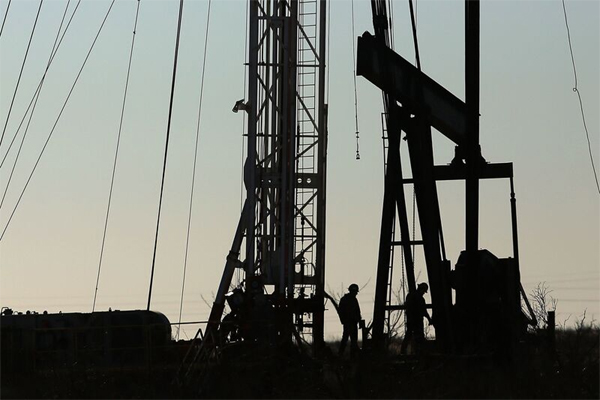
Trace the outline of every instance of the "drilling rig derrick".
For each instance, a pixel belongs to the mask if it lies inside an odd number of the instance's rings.
[[[280,342],[290,342],[293,337],[307,336],[317,345],[323,343],[325,247],[325,206],[327,123],[327,108],[325,101],[326,0],[249,0],[248,41],[248,76],[247,99],[237,102],[233,110],[247,112],[247,156],[244,166],[244,180],[246,199],[207,326],[206,341],[213,344],[234,340]],[[242,277],[239,282],[232,282],[236,269]],[[223,318],[226,303],[231,311]]]

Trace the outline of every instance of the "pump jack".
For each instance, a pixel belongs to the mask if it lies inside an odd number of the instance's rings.
[[[371,0],[375,35],[364,33],[358,40],[357,74],[366,78],[383,91],[388,140],[383,207],[372,333],[373,347],[381,347],[385,342],[385,323],[391,311],[403,309],[403,305],[391,304],[391,270],[390,247],[402,246],[409,291],[415,289],[414,257],[411,245],[422,245],[427,269],[438,350],[444,352],[472,352],[514,348],[527,323],[536,322],[520,282],[516,211],[512,163],[490,164],[482,158],[479,142],[479,0],[465,0],[466,48],[466,103],[460,100],[390,48],[388,15],[385,0]],[[492,179],[505,178],[510,179],[513,257],[500,259],[487,250],[478,250],[479,179]],[[446,255],[436,183],[443,180],[466,180],[466,251],[462,252],[453,271]],[[434,165],[432,142],[433,127],[456,144],[455,157],[449,165]],[[404,191],[404,186],[410,184],[414,187],[422,240],[410,239]],[[412,178],[403,177],[399,148],[402,132],[406,133]],[[391,240],[397,213],[402,241]],[[521,295],[529,310],[529,317],[521,310]],[[452,289],[457,302],[452,303]]]

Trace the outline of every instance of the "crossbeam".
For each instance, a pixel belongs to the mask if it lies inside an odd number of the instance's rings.
[[[431,78],[419,70],[397,53],[379,42],[370,33],[366,32],[358,40],[357,65],[357,75],[362,76],[397,100],[408,110],[425,118],[432,126],[458,145],[466,143],[467,112],[465,103]],[[384,65],[381,60],[385,60]]]
[[[513,178],[513,163],[485,163],[480,166],[478,170],[478,175],[479,179],[504,179]],[[436,181],[465,180],[466,176],[466,169],[465,165],[454,166],[452,165],[438,165],[434,167],[434,175]],[[401,181],[406,184],[411,184],[415,182],[412,178],[405,178]]]

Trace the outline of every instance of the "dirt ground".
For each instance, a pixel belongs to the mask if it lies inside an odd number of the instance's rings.
[[[215,362],[199,368],[185,386],[174,382],[178,365],[122,370],[53,370],[35,374],[2,374],[1,398],[259,398],[524,398],[600,398],[599,329],[594,327],[586,329],[557,330],[555,352],[549,352],[545,346],[528,346],[516,359],[509,362],[490,356],[453,356],[431,353],[418,356],[399,356],[396,347],[391,347],[385,354],[363,351],[356,357],[337,357],[335,343],[329,343],[325,350],[315,357],[307,348],[290,347],[284,351],[262,346],[232,346]]]

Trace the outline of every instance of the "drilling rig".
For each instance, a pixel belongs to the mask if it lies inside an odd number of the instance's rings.
[[[238,101],[232,111],[247,113],[247,156],[244,166],[245,201],[209,319],[205,342],[215,345],[223,341],[246,341],[291,342],[293,338],[309,337],[315,345],[323,344],[324,306],[327,111],[325,102],[326,0],[249,0],[248,61],[247,99]],[[238,283],[232,282],[237,271],[241,277]],[[223,317],[226,303],[232,312]]]
[[[375,35],[367,32],[358,38],[357,75],[362,76],[381,89],[384,101],[385,181],[371,340],[374,347],[381,347],[389,336],[390,313],[404,309],[404,305],[392,303],[394,248],[401,248],[409,291],[415,290],[414,247],[422,246],[431,294],[436,343],[441,352],[477,352],[515,347],[528,323],[536,323],[520,281],[516,206],[512,163],[489,163],[483,158],[479,143],[479,2],[467,0],[465,6],[466,69],[465,74],[466,98],[464,102],[422,72],[418,57],[416,67],[392,50],[390,43],[390,18],[387,13],[388,0],[371,0]],[[244,166],[245,201],[209,319],[203,346],[212,346],[231,341],[262,341],[268,343],[290,343],[294,337],[309,336],[315,346],[323,345],[324,321],[325,224],[327,149],[327,106],[325,102],[326,0],[249,0],[248,61],[247,98],[237,102],[232,111],[248,113],[247,156]],[[513,251],[512,257],[500,258],[478,246],[479,179],[509,179]],[[446,253],[437,190],[437,181],[461,180],[466,182],[466,250],[461,253],[453,271]],[[433,128],[455,143],[455,156],[448,165],[434,165]],[[419,219],[421,239],[411,238],[405,196],[406,185],[413,187]],[[402,133],[406,133],[412,178],[403,173],[400,152]],[[415,49],[418,56],[418,42],[413,24]],[[522,302],[530,309],[527,314],[521,309]],[[400,240],[396,240],[396,226],[399,226]],[[226,304],[231,311],[223,317]],[[234,283],[236,270],[241,278]]]

